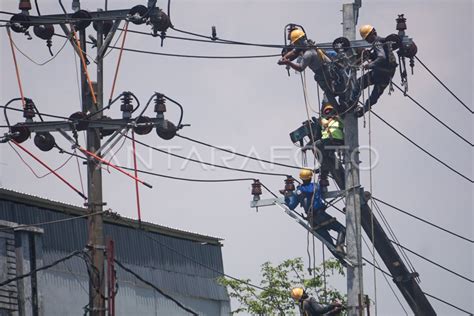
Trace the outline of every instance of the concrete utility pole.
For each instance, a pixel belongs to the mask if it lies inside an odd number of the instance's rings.
[[[105,247],[104,243],[103,220],[103,213],[88,216],[88,246],[90,247],[94,272],[91,274],[89,282],[89,307],[91,316],[100,316],[105,315],[105,304],[104,295],[105,291],[104,272],[104,253]],[[89,214],[94,214],[103,210],[102,186],[102,178],[100,162],[89,156],[87,163],[88,195],[88,201],[87,206]],[[89,89],[85,73],[85,69],[82,69],[82,79],[83,113],[91,113],[95,112],[103,107],[103,63],[102,58],[98,57],[97,62],[97,83],[93,85],[96,92],[97,105],[93,103],[92,95]],[[87,128],[87,150],[94,153],[100,148],[100,130],[97,128]],[[103,40],[103,22],[97,22],[97,50],[99,53]],[[80,41],[82,50],[86,52],[86,34],[85,30],[80,30]],[[100,113],[91,118],[91,120],[98,119],[103,115],[101,111]]]
[[[346,233],[347,259],[354,265],[347,268],[347,306],[348,316],[352,316],[363,315],[363,272],[361,246],[361,212],[360,189],[359,160],[358,121],[352,109],[345,116],[345,144],[347,148],[345,152],[345,162],[346,204]],[[343,4],[343,36],[352,41],[355,40],[358,11],[361,5],[361,0],[348,4]]]

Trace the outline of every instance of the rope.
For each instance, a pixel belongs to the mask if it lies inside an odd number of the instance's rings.
[[[140,203],[139,188],[138,179],[137,164],[136,153],[135,134],[132,128],[132,137],[133,157],[134,167],[135,183],[136,197],[137,209],[139,224],[141,224],[141,212]]]
[[[126,40],[129,22],[127,21],[126,21],[123,33],[124,32],[120,49],[118,59],[114,76],[113,82],[109,99],[109,104],[110,104],[113,97],[114,92],[118,75],[119,70],[123,53],[124,49],[125,40]]]
[[[325,248],[323,243],[321,243],[322,247],[322,251],[323,269],[323,275],[324,293],[324,301],[326,304],[327,300],[327,287],[326,270],[326,265],[325,252]]]
[[[81,48],[79,40],[74,29],[73,25],[71,25],[71,33],[72,33],[75,44],[78,49],[80,58],[84,72],[91,94],[91,95],[94,105],[97,105],[97,101],[94,89],[93,90],[92,82],[89,75],[88,70],[85,59],[83,50]]]
[[[7,26],[6,31],[8,35],[12,53],[16,74],[18,84],[22,102],[23,106],[24,109],[26,105],[24,94],[21,80],[20,76],[19,69],[17,61],[15,52],[14,47],[13,38],[12,40],[11,32],[9,26],[8,28]]]
[[[373,271],[374,294],[375,316],[379,315],[378,314],[377,291],[376,270],[375,266],[376,262],[375,257],[375,243],[374,220],[374,215],[371,211],[371,227],[372,241],[371,239],[372,245],[372,258],[374,266]],[[372,159],[372,141],[371,118],[371,111],[369,111],[368,118],[368,123],[369,153],[369,181],[370,193],[373,194],[373,182]],[[370,86],[368,92],[369,98],[368,100],[369,104],[369,110],[371,106],[370,103]],[[373,199],[370,199],[371,203],[371,209],[373,209]],[[365,105],[365,99],[364,102]]]

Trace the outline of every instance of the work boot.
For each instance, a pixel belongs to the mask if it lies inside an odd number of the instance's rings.
[[[335,247],[335,251],[339,254],[343,256],[345,256],[346,253],[345,252],[343,245],[338,245]]]

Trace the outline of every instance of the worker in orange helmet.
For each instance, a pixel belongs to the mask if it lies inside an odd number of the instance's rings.
[[[337,300],[334,301],[330,304],[325,305],[319,304],[315,298],[308,295],[302,287],[296,287],[291,290],[291,297],[298,303],[300,314],[306,316],[329,315],[338,315],[343,308],[342,304]]]
[[[372,45],[373,52],[370,55],[371,62],[363,65],[363,69],[368,70],[362,77],[358,79],[361,90],[362,90],[373,84],[373,89],[369,97],[366,101],[363,107],[357,108],[356,113],[359,118],[366,112],[369,111],[374,104],[376,104],[379,98],[390,83],[395,73],[397,67],[397,63],[394,55],[388,43],[384,43],[384,38],[378,36],[375,28],[371,25],[365,25],[360,28],[360,34],[362,38]]]

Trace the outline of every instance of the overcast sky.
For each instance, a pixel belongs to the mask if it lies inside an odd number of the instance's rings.
[[[131,90],[145,103],[155,90],[165,94],[184,105],[184,122],[192,125],[180,131],[184,135],[246,153],[253,151],[263,158],[271,159],[277,156],[299,157],[288,136],[306,117],[300,77],[294,73],[289,77],[283,67],[277,66],[277,58],[228,60],[216,59],[189,59],[124,52],[116,92]],[[184,182],[143,176],[154,188],[141,187],[142,218],[153,223],[223,238],[224,272],[237,277],[258,280],[260,265],[266,261],[278,263],[288,258],[301,257],[307,262],[306,232],[276,207],[261,208],[258,213],[250,207],[250,182],[210,184]],[[372,143],[380,160],[373,170],[373,195],[444,227],[472,239],[473,215],[472,184],[441,165],[372,116]],[[473,24],[473,3],[469,0],[431,1],[363,1],[358,26],[371,22],[382,36],[395,32],[396,14],[404,13],[407,19],[408,33],[417,43],[420,58],[469,106],[473,109],[473,69],[472,58]],[[302,24],[315,42],[329,42],[342,34],[342,1],[172,1],[171,20],[177,28],[210,35],[212,25],[216,25],[218,37],[246,42],[283,44],[283,26],[291,22]],[[377,113],[431,153],[472,179],[473,175],[473,149],[431,118],[396,90],[391,96],[384,94],[375,108]],[[41,112],[67,116],[80,109],[75,59],[72,47],[68,45],[52,62],[40,68],[17,53],[25,95],[33,99]],[[425,225],[383,206],[383,212],[403,245],[469,278],[473,278],[472,244]],[[473,117],[418,64],[409,78],[409,93],[430,111],[472,142],[473,134]],[[52,176],[37,180],[6,144],[0,146],[0,182],[3,187],[81,206],[81,198]],[[207,55],[254,55],[279,53],[278,49],[200,43],[167,39],[161,48],[159,38],[128,33],[126,47],[168,53]],[[473,312],[472,284],[411,255],[411,259],[420,277],[423,290]],[[248,174],[207,168],[167,157],[139,146],[140,168],[174,176],[205,179],[255,177]],[[104,200],[110,208],[126,217],[137,218],[133,181],[112,170],[110,174],[104,173]],[[231,166],[264,171],[261,165],[207,149],[177,138],[166,142],[153,133],[138,139],[152,145],[172,148],[178,154],[200,156],[203,160],[221,163],[227,158]],[[10,49],[4,27],[0,30],[1,60],[1,104],[19,95]],[[382,277],[377,275],[378,312],[382,315],[399,315],[404,314]],[[15,42],[29,56],[39,62],[50,57],[45,43],[35,37],[30,41],[20,34],[13,34]],[[114,51],[107,56],[105,63],[105,101],[109,95],[118,53]],[[53,151],[41,153],[30,140],[24,144],[53,166],[59,166],[67,157]],[[60,171],[76,185],[80,186],[76,164],[73,160]],[[54,0],[38,0],[42,14],[60,13],[58,2]],[[283,187],[283,177],[258,176],[262,182],[275,191]],[[373,270],[367,265],[364,269],[364,288],[374,298]],[[430,300],[439,315],[460,315],[458,311],[438,302]],[[141,2],[109,0],[109,10],[130,8]],[[312,106],[317,105],[316,88],[311,73],[306,73]],[[117,156],[119,164],[130,164],[130,147],[128,142]],[[82,1],[82,7],[91,11],[103,6],[103,1]],[[0,8],[5,11],[17,11],[17,1],[1,1]],[[368,145],[368,129],[360,124],[360,145]],[[169,103],[167,117],[176,122],[179,112]],[[52,49],[56,53],[65,40],[54,36]],[[368,172],[361,172],[361,183],[368,190],[370,184]],[[297,170],[274,167],[275,172],[297,174]],[[106,114],[120,118],[119,105]],[[345,293],[345,280],[335,280],[339,289]],[[148,32],[149,26],[134,26],[130,29]],[[280,162],[299,164],[299,160],[280,158]],[[20,115],[10,114],[11,122],[22,120]],[[321,246],[317,243],[317,261],[321,261]],[[60,145],[68,145],[59,135],[55,135]],[[158,1],[158,6],[166,8],[166,1]],[[360,158],[367,164],[367,151]],[[398,70],[393,81],[400,83]],[[71,1],[65,0],[65,6],[70,10]],[[168,35],[183,36],[171,30]],[[31,162],[41,174],[41,167]],[[371,257],[364,247],[364,257]],[[335,211],[328,211],[343,220]]]

